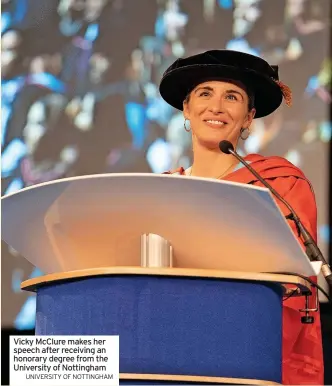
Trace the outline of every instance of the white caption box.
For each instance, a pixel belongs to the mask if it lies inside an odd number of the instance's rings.
[[[119,336],[10,336],[10,385],[106,385],[119,385]]]

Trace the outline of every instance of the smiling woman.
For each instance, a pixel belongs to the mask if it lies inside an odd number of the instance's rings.
[[[160,88],[161,96],[172,106],[183,111],[186,131],[191,131],[193,148],[193,165],[185,171],[183,167],[165,174],[175,174],[213,178],[261,186],[261,182],[246,168],[242,168],[235,157],[221,152],[218,144],[225,139],[236,148],[241,137],[244,141],[248,136],[253,119],[267,116],[276,110],[284,99],[287,105],[291,104],[291,90],[279,80],[278,67],[270,65],[261,58],[240,52],[225,50],[216,50],[177,60],[167,69],[161,81]],[[304,298],[288,298],[283,307],[283,384],[323,384],[323,359],[321,330],[319,312],[315,316],[314,324],[301,324],[301,314],[299,310],[304,308]],[[317,242],[317,211],[314,193],[310,183],[301,170],[282,157],[264,157],[257,154],[246,155],[245,160],[292,206],[311,235]],[[295,223],[289,222],[294,234],[305,249],[303,239],[298,235]],[[289,214],[285,204],[277,202],[285,216]],[[186,121],[190,121],[190,129],[187,128]]]
[[[249,128],[256,111],[254,108],[248,109],[249,103],[249,97],[244,88],[229,81],[209,81],[201,84],[194,89],[190,94],[190,98],[185,101],[183,109],[185,118],[190,121],[193,134],[193,138],[194,154],[198,153],[202,153],[203,149],[208,149],[217,153],[216,162],[218,160],[226,165],[227,161],[234,164],[234,159],[227,157],[220,157],[219,146],[219,142],[225,139],[229,141],[236,147],[241,132],[241,128]],[[197,163],[194,157],[194,165],[192,171],[197,173]],[[215,164],[215,168],[220,170],[219,165]]]

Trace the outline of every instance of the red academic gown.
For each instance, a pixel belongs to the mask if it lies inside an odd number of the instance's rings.
[[[299,309],[305,308],[303,296],[286,299],[283,305],[283,338],[282,357],[283,384],[291,384],[295,385],[306,384],[324,385],[324,371],[320,316],[319,312],[312,313],[315,319],[314,324],[302,324]],[[279,157],[265,157],[255,154],[244,157],[250,164],[293,208],[312,237],[317,241],[317,215],[316,204],[313,189],[301,170],[283,158]],[[243,167],[227,175],[223,180],[263,186],[249,170]],[[290,213],[283,203],[276,199],[276,200],[285,216]],[[288,220],[294,233],[298,239],[298,234],[294,221]],[[174,173],[184,174],[184,169],[179,167]],[[299,239],[303,247],[303,241]],[[318,292],[314,291],[314,297]]]

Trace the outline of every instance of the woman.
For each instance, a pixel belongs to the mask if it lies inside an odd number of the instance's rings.
[[[232,156],[224,154],[219,150],[219,141],[228,140],[236,147],[240,138],[244,140],[249,136],[252,119],[267,116],[279,107],[284,97],[289,106],[291,102],[291,93],[288,87],[279,81],[278,67],[272,67],[261,58],[239,52],[226,50],[214,50],[183,59],[179,59],[168,68],[161,81],[160,92],[165,101],[177,109],[183,110],[185,130],[192,133],[193,153],[193,165],[185,171],[182,167],[171,173],[185,175],[220,179],[261,186],[260,182]],[[288,298],[284,303],[283,322],[283,384],[323,384],[323,355],[319,312],[315,314],[315,322],[311,324],[301,324],[301,314],[298,309],[304,308],[304,298]],[[317,221],[315,197],[310,183],[299,169],[283,158],[277,157],[265,157],[255,154],[245,156],[246,161],[270,183],[295,210],[312,236],[317,239]],[[281,202],[278,202],[284,214],[289,215],[288,211]],[[303,246],[293,222],[291,222],[292,229]]]

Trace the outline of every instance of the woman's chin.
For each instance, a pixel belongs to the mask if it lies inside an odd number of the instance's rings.
[[[210,137],[203,138],[199,141],[204,147],[212,150],[215,149],[219,149],[219,143],[224,140],[227,139],[226,136],[222,136],[221,137],[220,132],[218,136],[208,136]]]

